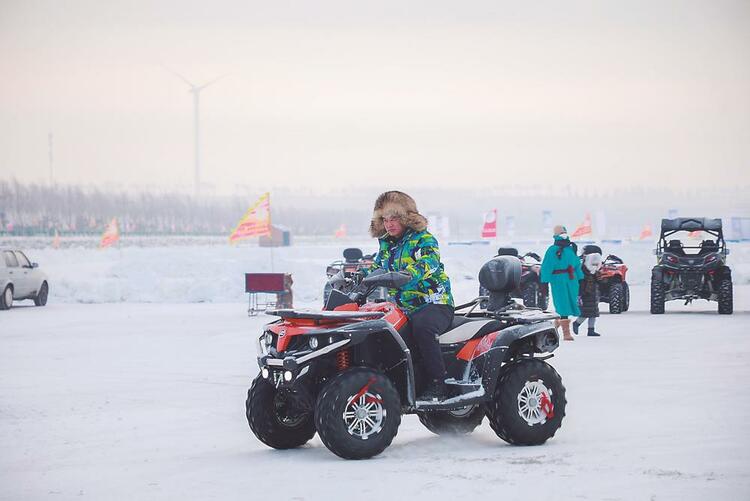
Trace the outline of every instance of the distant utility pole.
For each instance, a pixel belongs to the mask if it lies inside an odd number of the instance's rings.
[[[200,195],[200,187],[201,183],[200,178],[200,117],[199,113],[200,103],[200,92],[223,77],[223,76],[218,77],[202,85],[198,86],[194,84],[182,75],[165,67],[165,69],[185,82],[190,88],[189,92],[193,94],[194,118],[194,194],[197,199]]]
[[[49,131],[48,138],[48,145],[49,167],[49,181],[51,187],[54,184],[53,169],[53,133]]]

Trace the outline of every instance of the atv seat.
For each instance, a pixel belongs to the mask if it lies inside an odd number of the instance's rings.
[[[483,318],[478,318],[474,319],[460,316],[455,316],[450,329],[439,337],[439,344],[451,344],[463,342],[474,338],[483,336],[492,332],[500,330],[502,325],[498,320]]]
[[[667,245],[665,249],[666,251],[677,255],[683,257],[685,256],[685,254],[681,240],[670,240]]]
[[[711,240],[702,241],[698,255],[702,255],[701,256],[719,251],[719,243]]]

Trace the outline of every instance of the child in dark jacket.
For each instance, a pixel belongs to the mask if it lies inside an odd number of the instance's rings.
[[[601,336],[595,330],[596,319],[599,315],[599,293],[596,278],[596,274],[602,265],[602,256],[598,253],[591,253],[582,256],[584,278],[580,281],[579,296],[581,315],[577,318],[573,324],[573,330],[575,334],[578,334],[579,327],[583,324],[584,320],[588,320],[588,336]]]

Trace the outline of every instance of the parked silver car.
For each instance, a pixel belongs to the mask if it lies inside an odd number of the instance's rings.
[[[32,299],[37,306],[44,306],[47,302],[49,287],[46,275],[39,269],[37,263],[32,263],[22,251],[10,249],[0,249],[0,310],[6,310],[11,308],[14,300]]]

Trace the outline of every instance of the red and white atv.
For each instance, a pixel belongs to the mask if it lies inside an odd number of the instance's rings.
[[[415,397],[423,384],[413,369],[420,357],[407,346],[409,324],[407,316],[394,304],[386,302],[365,303],[367,296],[375,287],[397,288],[408,281],[410,277],[394,272],[369,275],[348,295],[334,289],[324,311],[277,310],[268,312],[281,318],[267,325],[258,341],[260,374],[253,380],[246,403],[246,414],[251,430],[265,445],[282,450],[303,445],[317,433],[328,449],[342,458],[357,459],[373,457],[389,446],[396,434],[403,414],[415,412],[426,427],[435,434],[470,433],[487,417],[490,425],[499,437],[512,444],[533,445],[545,443],[559,428],[566,411],[565,389],[557,372],[546,361],[560,344],[553,321],[557,315],[519,306],[509,297],[520,281],[521,267],[519,259],[500,255],[484,265],[478,278],[490,294],[487,309],[478,308],[480,298],[458,307],[452,325],[439,339],[449,378],[446,382],[453,392],[441,401],[419,402]]]

